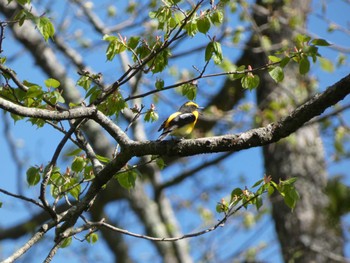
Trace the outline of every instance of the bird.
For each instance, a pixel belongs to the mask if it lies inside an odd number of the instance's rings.
[[[162,124],[158,130],[162,132],[156,141],[160,141],[166,138],[169,134],[183,138],[192,132],[198,119],[199,114],[198,109],[204,109],[192,101],[188,101],[181,106],[178,111],[170,115]]]

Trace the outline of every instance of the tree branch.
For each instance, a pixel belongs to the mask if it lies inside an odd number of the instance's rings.
[[[287,116],[279,121],[260,128],[253,129],[243,133],[235,135],[227,135],[191,140],[151,142],[150,141],[142,142],[134,142],[128,147],[128,151],[134,156],[154,155],[181,156],[189,156],[198,154],[241,150],[264,145],[276,142],[288,136],[300,128],[308,121],[324,112],[328,108],[334,105],[346,97],[350,92],[350,74],[330,87],[322,93],[318,93],[302,105],[298,107]]]
[[[64,120],[82,118],[86,117],[90,117],[96,113],[96,108],[92,106],[90,107],[79,107],[70,109],[62,112],[55,110],[48,110],[44,109],[32,108],[27,107],[16,104],[0,97],[0,107],[4,110],[21,116],[28,117],[38,118],[50,120]]]

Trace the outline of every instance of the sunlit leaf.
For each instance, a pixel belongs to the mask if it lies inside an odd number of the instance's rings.
[[[117,179],[120,185],[124,188],[128,190],[129,190],[135,187],[135,182],[137,177],[137,173],[134,171],[130,170],[128,171],[127,171],[117,174]]]
[[[60,246],[61,248],[65,248],[69,246],[70,246],[70,245],[72,241],[72,237],[67,237],[69,238],[65,238],[61,243]]]
[[[33,166],[29,168],[26,173],[27,177],[27,182],[30,186],[34,186],[39,183],[40,179],[40,177],[39,168]]]
[[[48,79],[44,81],[44,82],[46,86],[47,87],[58,88],[60,86],[60,82],[58,80],[51,78]]]
[[[50,20],[46,17],[40,17],[38,20],[38,22],[36,24],[40,32],[46,41],[51,37],[51,38],[54,36],[55,30],[53,25]]]
[[[204,16],[202,17],[200,17],[197,21],[197,23],[198,31],[204,34],[205,34],[209,31],[210,27],[210,21],[208,17]]]
[[[277,83],[283,81],[284,77],[284,73],[282,68],[278,66],[275,67],[269,70],[269,73],[270,75]]]

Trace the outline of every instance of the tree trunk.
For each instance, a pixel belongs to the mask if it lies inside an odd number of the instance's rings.
[[[263,151],[266,174],[272,176],[274,181],[294,177],[298,178],[296,186],[301,198],[293,212],[285,205],[282,199],[276,196],[272,196],[272,214],[285,261],[290,262],[338,262],[343,260],[343,237],[339,225],[330,222],[326,209],[330,200],[324,193],[327,181],[327,174],[323,147],[317,125],[310,125],[303,128],[288,138],[275,144],[264,146]],[[284,81],[277,85],[267,72],[260,74],[260,84],[257,94],[257,100],[261,113],[261,119],[265,124],[282,116],[276,116],[276,112],[283,112],[288,113],[291,108],[305,100],[310,94],[310,80],[300,77],[297,65],[289,64],[286,68]],[[259,1],[254,16],[258,26],[266,25],[271,18],[263,14],[265,10],[272,10],[288,21],[293,16],[299,20],[298,27],[304,27],[310,1],[299,0],[284,4],[274,2],[273,6],[263,6]],[[253,36],[251,43],[260,46],[258,42],[262,35],[268,36],[274,45],[288,40],[290,48],[294,30],[287,24],[281,23],[281,30],[275,30],[271,28],[259,32],[259,37]],[[266,63],[268,52],[255,53],[255,60],[252,64],[253,68]]]

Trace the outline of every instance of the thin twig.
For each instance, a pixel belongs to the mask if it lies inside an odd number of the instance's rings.
[[[230,217],[248,204],[255,199],[261,195],[254,195],[253,197],[242,204],[235,209],[231,208],[229,210],[221,220],[220,220],[213,226],[204,230],[192,233],[187,234],[177,237],[168,237],[170,238],[163,237],[159,238],[135,233],[124,229],[118,228],[103,221],[98,222],[94,223],[90,223],[91,226],[101,227],[102,226],[119,233],[135,237],[153,241],[162,242],[172,242],[203,235],[205,234],[213,231],[220,227],[223,227],[226,222],[228,219]]]
[[[44,206],[35,200],[24,196],[22,195],[14,194],[5,190],[0,188],[0,192],[2,192],[2,193],[12,197],[20,199],[34,204],[39,207],[44,209]]]

